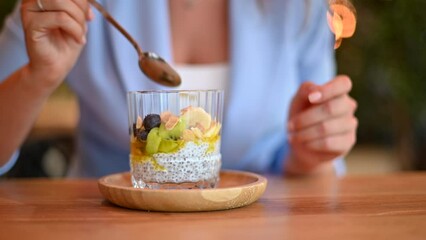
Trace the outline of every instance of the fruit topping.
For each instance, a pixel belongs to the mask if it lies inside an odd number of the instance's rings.
[[[199,128],[192,127],[191,130],[196,137],[200,139],[202,139],[203,135],[203,134]]]
[[[185,141],[193,141],[195,140],[195,136],[193,132],[190,130],[189,129],[185,129],[182,134],[182,139]]]
[[[140,129],[142,127],[142,123],[143,123],[142,119],[139,115],[137,118],[136,125],[136,129]]]
[[[168,130],[172,130],[178,123],[179,122],[179,118],[175,116],[170,116],[165,124],[165,128]]]
[[[185,114],[186,112],[194,108],[195,107],[189,106],[188,107],[181,109],[181,115]]]
[[[137,123],[134,123],[132,127],[133,135],[133,137],[140,141],[146,140],[147,139],[148,131],[147,131],[143,128],[137,128]]]
[[[162,123],[166,123],[173,114],[171,112],[167,111],[163,112],[160,114],[161,121]]]
[[[179,120],[178,120],[174,127],[172,129],[168,130],[166,126],[166,124],[161,124],[159,130],[159,136],[163,139],[179,139],[182,135],[182,134],[185,129],[185,125],[183,121]]]
[[[169,136],[173,139],[177,139],[181,138],[182,134],[186,127],[186,124],[182,121],[180,119],[173,129],[169,130]]]
[[[177,141],[165,139],[162,139],[158,149],[159,152],[163,152],[166,153],[174,151],[179,147],[179,142]]]
[[[161,122],[161,120],[160,115],[156,114],[149,114],[144,118],[143,123],[143,125],[145,129],[149,132],[152,129],[160,126]]]
[[[139,140],[147,140],[148,132],[145,130],[140,130],[136,133],[135,137]]]
[[[145,149],[148,154],[152,154],[157,153],[162,139],[161,138],[159,135],[159,129],[157,128],[152,128],[147,137],[146,149],[145,147]]]
[[[182,110],[182,114],[181,118],[187,123],[188,127],[197,127],[197,124],[199,124],[198,128],[207,129],[210,127],[211,121],[211,117],[203,108],[199,107],[189,107]]]
[[[204,137],[209,138],[213,137],[218,135],[221,128],[221,124],[216,122],[212,122],[212,123],[209,129],[207,129],[204,133]]]
[[[136,129],[136,125],[137,124],[133,123],[132,128],[132,130],[131,130],[133,134],[133,136],[136,136],[138,131],[137,127]]]
[[[133,139],[138,141],[133,144],[143,144],[136,149],[140,149],[141,154],[152,155],[158,153],[170,153],[178,150],[188,142],[209,141],[209,143],[216,141],[221,128],[221,124],[213,120],[210,115],[203,108],[190,106],[181,110],[181,115],[177,116],[168,111],[163,112],[160,114],[148,114],[142,121],[142,117],[138,117],[136,123],[133,124]]]

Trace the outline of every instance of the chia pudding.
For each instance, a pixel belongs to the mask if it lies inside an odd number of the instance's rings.
[[[132,183],[135,188],[168,189],[214,188],[219,180],[219,173],[221,165],[220,142],[220,134],[221,124],[217,121],[211,119],[210,115],[201,108],[197,107],[188,107],[181,110],[179,117],[167,111],[160,114],[149,114],[143,118],[139,117],[133,125],[133,129],[131,139],[131,147],[130,162],[132,177]]]

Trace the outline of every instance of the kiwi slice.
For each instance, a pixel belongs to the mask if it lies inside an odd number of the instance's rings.
[[[165,128],[165,124],[164,123],[160,123],[162,124],[160,125],[158,133],[159,135],[162,139],[169,139],[169,133],[168,133],[169,131]]]
[[[168,131],[165,127],[165,124],[163,123],[160,125],[158,135],[163,139],[172,139],[177,140],[175,139],[180,139],[182,135],[184,130],[185,130],[186,126],[185,122],[181,120],[179,120],[175,127],[173,129],[169,130]]]
[[[174,151],[179,147],[179,143],[177,141],[165,139],[162,139],[158,149],[158,152],[169,153]]]
[[[152,129],[151,130],[147,137],[147,141],[145,149],[148,154],[153,154],[157,153],[162,139],[159,135],[159,128],[157,127]]]
[[[169,131],[169,136],[174,139],[178,139],[182,136],[184,129],[185,131],[186,126],[185,122],[181,120],[179,120],[175,127]]]

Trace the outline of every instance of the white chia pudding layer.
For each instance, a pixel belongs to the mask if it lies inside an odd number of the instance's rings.
[[[178,151],[174,153],[157,153],[152,156],[153,161],[131,161],[132,180],[135,187],[146,187],[151,188],[149,183],[177,183],[200,182],[202,185],[205,182],[213,185],[217,182],[221,164],[220,141],[217,141],[213,151],[209,152],[209,143],[203,142],[196,143],[194,142],[186,142],[184,146]],[[156,165],[152,163],[156,161]]]

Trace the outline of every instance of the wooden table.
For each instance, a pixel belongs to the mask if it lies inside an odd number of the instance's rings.
[[[117,207],[105,201],[100,194],[95,180],[0,180],[0,239],[171,239],[313,239],[426,239],[426,173],[406,173],[383,176],[351,176],[340,179],[286,179],[279,177],[268,177],[268,187],[262,198],[257,202],[249,206],[234,210],[199,213],[165,213],[136,211]]]

